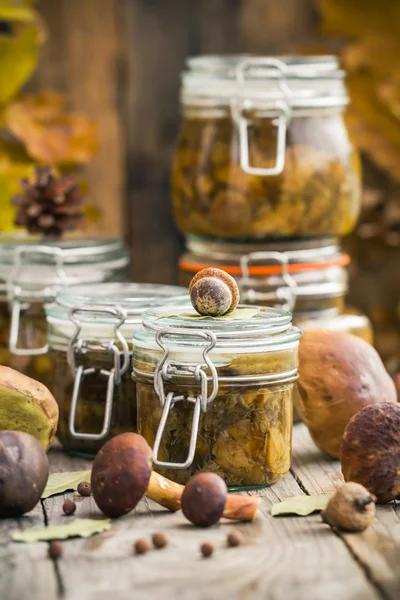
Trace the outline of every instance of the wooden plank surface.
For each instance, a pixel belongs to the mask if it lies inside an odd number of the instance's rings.
[[[196,528],[187,523],[181,513],[171,513],[144,499],[135,511],[114,522],[111,530],[88,539],[77,539],[64,541],[64,555],[54,564],[47,556],[47,543],[29,545],[10,543],[10,531],[15,527],[62,523],[74,518],[63,515],[62,505],[66,497],[73,497],[77,504],[76,517],[102,517],[92,498],[81,498],[76,492],[47,498],[43,503],[44,513],[39,506],[27,518],[0,522],[0,598],[10,600],[54,600],[59,597],[68,600],[127,600],[178,599],[189,600],[256,600],[260,598],[279,600],[399,600],[400,580],[398,569],[400,546],[400,520],[393,505],[379,507],[377,522],[363,534],[337,534],[319,516],[271,518],[269,508],[275,502],[294,495],[323,493],[331,491],[341,482],[340,469],[335,461],[326,461],[312,443],[305,428],[301,425],[295,427],[292,472],[271,488],[246,493],[261,495],[261,508],[255,522],[248,524],[236,524],[226,521],[208,530]],[[170,541],[167,548],[138,557],[132,553],[132,543],[140,537],[149,538],[156,531],[166,531]],[[48,453],[52,472],[70,470],[83,470],[90,467],[90,461],[65,455],[59,448]],[[241,531],[246,544],[236,549],[226,548],[226,534],[233,530]],[[215,555],[209,560],[201,558],[198,547],[206,540],[215,545]]]

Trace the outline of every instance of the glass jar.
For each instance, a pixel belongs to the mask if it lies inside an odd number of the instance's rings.
[[[360,337],[372,344],[373,338],[371,324],[366,316],[346,306],[345,302],[348,286],[347,267],[350,261],[349,256],[341,251],[335,239],[316,240],[250,244],[211,242],[196,238],[188,238],[188,251],[180,260],[180,284],[188,286],[191,279],[199,270],[209,267],[216,267],[225,270],[237,280],[240,291],[241,302],[245,304],[265,306],[280,306],[293,313],[293,323],[302,330],[318,327],[351,333]]]
[[[189,59],[182,80],[181,102],[183,110],[183,119],[173,163],[172,190],[175,220],[181,232],[209,237],[253,240],[278,237],[344,235],[350,232],[355,224],[360,210],[360,165],[358,156],[349,140],[343,117],[343,111],[348,101],[343,82],[343,74],[335,57],[288,57],[202,56]]]
[[[50,386],[50,363],[48,355],[45,304],[52,303],[58,289],[83,282],[124,281],[129,279],[129,256],[121,239],[81,238],[75,235],[71,235],[60,241],[45,241],[36,236],[24,234],[0,235],[0,321],[1,325],[0,348],[0,364],[13,368]]]
[[[188,290],[179,287],[150,284],[118,283],[108,283],[64,289],[57,294],[56,302],[46,308],[48,331],[49,354],[52,376],[52,389],[59,406],[59,423],[57,436],[66,450],[77,454],[94,455],[108,438],[126,431],[136,431],[137,420],[136,393],[135,385],[130,376],[132,330],[140,326],[143,311],[148,307],[188,301]]]
[[[143,319],[143,326],[133,334],[133,377],[137,383],[138,429],[153,448],[153,467],[173,480],[184,483],[196,472],[205,470],[217,473],[231,486],[263,486],[276,483],[290,468],[291,450],[293,386],[297,376],[297,357],[300,332],[291,326],[291,314],[280,309],[258,307],[245,310],[241,306],[231,317],[213,318],[200,317],[191,307],[176,307],[168,312],[164,307],[145,312]]]

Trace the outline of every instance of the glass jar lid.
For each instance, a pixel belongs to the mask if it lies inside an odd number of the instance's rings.
[[[146,311],[143,315],[143,326],[133,333],[133,344],[139,348],[160,349],[159,341],[161,336],[167,336],[171,348],[185,348],[185,352],[191,349],[196,351],[208,345],[210,337],[215,339],[215,350],[222,349],[226,352],[259,352],[263,349],[267,351],[290,346],[297,346],[300,335],[299,330],[291,325],[292,315],[288,312],[278,308],[250,307],[241,305],[230,315],[218,318],[204,317],[198,314],[190,304],[182,306],[159,307]]]
[[[229,104],[232,98],[245,98],[259,106],[268,106],[282,100],[291,107],[338,107],[346,105],[348,100],[343,81],[344,75],[335,56],[315,56],[309,57],[230,55],[210,56],[206,55],[189,58],[186,63],[186,69],[183,74],[181,99],[184,104],[219,105]]]
[[[342,252],[334,240],[327,240],[316,246],[316,242],[310,243],[293,242],[244,245],[227,243],[216,244],[190,239],[187,246],[197,251],[184,254],[179,263],[182,270],[193,275],[203,268],[216,267],[224,270],[236,278],[241,291],[242,300],[253,304],[269,302],[274,303],[281,299],[288,310],[295,310],[295,298],[330,298],[341,297],[346,293],[348,276],[345,268],[350,264],[350,257]]]
[[[57,332],[63,337],[71,337],[74,333],[78,321],[83,333],[89,339],[100,339],[111,338],[113,329],[117,318],[123,318],[120,328],[126,339],[130,339],[133,328],[141,324],[143,312],[151,307],[173,304],[186,303],[188,299],[188,290],[183,287],[156,284],[136,283],[105,283],[101,284],[67,287],[57,293],[55,302],[46,307],[47,322],[52,326],[53,335]]]
[[[129,255],[122,238],[82,237],[82,233],[69,235],[61,240],[44,240],[38,236],[22,233],[0,235],[0,292],[6,292],[7,285],[19,285],[27,295],[38,296],[43,295],[44,289],[63,284],[73,285],[85,282],[94,283],[107,279],[108,274],[126,268],[129,263]]]

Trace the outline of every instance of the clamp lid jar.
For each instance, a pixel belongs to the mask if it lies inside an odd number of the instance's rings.
[[[188,59],[182,78],[181,98],[183,118],[173,165],[172,183],[175,220],[182,233],[217,238],[251,240],[274,237],[343,235],[350,232],[356,222],[360,208],[360,167],[358,157],[349,140],[342,114],[348,100],[343,80],[344,76],[335,57],[274,57],[234,56],[205,56]]]
[[[107,438],[122,432],[136,430],[136,388],[130,377],[131,347],[131,332],[140,325],[143,311],[151,306],[166,305],[172,303],[187,302],[188,294],[186,288],[151,284],[108,283],[67,288],[57,293],[56,302],[46,308],[48,331],[49,354],[52,367],[52,390],[59,404],[60,416],[58,436],[66,450],[95,454]]]
[[[221,475],[229,485],[269,485],[281,478],[290,467],[293,386],[297,376],[297,352],[300,332],[291,325],[291,314],[279,309],[240,306],[230,317],[214,318],[201,317],[188,307],[159,308],[146,312],[143,317],[143,326],[133,334],[133,377],[137,383],[138,429],[153,447],[154,466],[175,481],[184,482],[194,473],[203,470],[212,471]]]
[[[46,341],[46,324],[44,305],[53,302],[57,291],[65,286],[84,282],[123,281],[128,279],[129,256],[122,240],[118,238],[82,237],[82,234],[65,236],[63,240],[44,240],[36,235],[18,234],[0,235],[0,301],[2,325],[2,334],[0,343],[1,363],[14,368],[48,385],[49,363],[46,355],[48,348]]]

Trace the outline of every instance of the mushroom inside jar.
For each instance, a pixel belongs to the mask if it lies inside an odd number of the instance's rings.
[[[172,480],[183,484],[194,474],[200,471],[210,471],[220,475],[229,486],[262,486],[275,484],[290,468],[293,409],[293,390],[297,367],[298,330],[290,326],[290,315],[278,309],[258,309],[243,327],[261,328],[268,318],[283,319],[284,333],[269,336],[261,333],[258,340],[250,340],[237,324],[239,342],[225,342],[230,346],[221,349],[217,331],[217,346],[208,353],[218,375],[218,391],[214,399],[208,403],[205,412],[201,412],[193,462],[187,468],[161,467],[154,460],[154,468]],[[187,456],[191,438],[194,409],[193,399],[199,396],[200,387],[193,377],[178,374],[163,383],[165,398],[171,391],[177,399],[169,411],[158,451],[158,458],[161,462],[184,463]],[[134,334],[133,357],[133,373],[137,384],[138,430],[153,447],[163,411],[159,397],[154,389],[153,376],[163,352],[155,346],[149,348],[148,332],[143,329]],[[196,363],[203,364],[202,349],[195,344],[182,348],[174,337],[167,362],[182,373]],[[218,319],[203,319],[196,326],[202,328],[224,327],[216,323]],[[183,341],[188,320],[183,316],[181,321]],[[175,326],[179,318],[166,318],[169,326]],[[234,321],[228,321],[227,332],[234,330]],[[151,314],[158,326],[164,320]],[[209,376],[208,393],[213,385]]]

